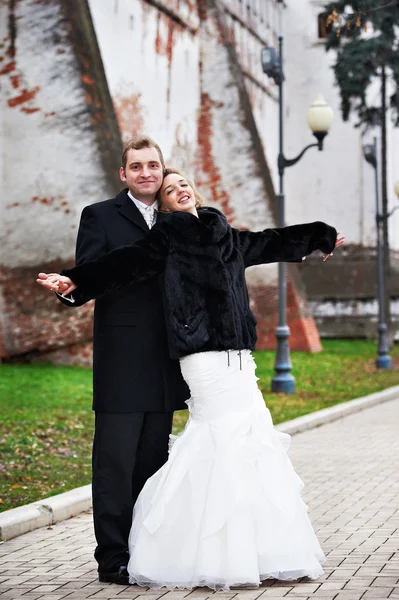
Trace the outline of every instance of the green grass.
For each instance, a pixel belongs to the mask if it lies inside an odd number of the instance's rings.
[[[374,343],[359,341],[323,340],[324,351],[318,354],[300,353],[293,353],[294,374],[296,379],[296,394],[292,396],[279,395],[270,393],[270,379],[273,374],[274,354],[266,352],[255,352],[255,359],[258,366],[257,374],[260,379],[258,383],[273,417],[275,424],[289,420],[348,400],[367,395],[391,386],[399,384],[399,347],[395,347],[392,353],[394,370],[387,372],[378,372],[375,367],[376,348]]]
[[[0,366],[0,510],[4,510],[59,493],[90,482],[93,417],[91,409],[91,371],[85,368],[55,367],[48,365],[4,365]],[[392,352],[394,368],[392,372],[377,372],[374,366],[375,344],[361,341],[331,341],[323,342],[324,351],[318,354],[296,353],[292,355],[298,393],[292,396],[276,395],[269,392],[271,378],[273,374],[274,352],[255,352],[258,382],[276,424],[347,400],[374,392],[399,383],[399,347]],[[183,428],[187,418],[187,411],[180,411],[175,415],[174,434]]]
[[[91,464],[91,441],[94,421],[91,406],[92,387],[90,370],[82,368],[59,367],[31,365],[0,365],[0,509],[4,510],[59,493],[90,482]]]

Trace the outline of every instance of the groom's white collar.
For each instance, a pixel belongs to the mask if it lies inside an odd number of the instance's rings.
[[[132,201],[133,201],[137,208],[141,211],[148,209],[149,205],[146,204],[137,199],[131,194],[131,193],[129,189],[127,193],[129,197]],[[152,207],[156,210],[158,210],[158,202],[156,199],[155,202],[150,206]]]

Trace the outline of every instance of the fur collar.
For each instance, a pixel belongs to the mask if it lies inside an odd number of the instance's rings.
[[[227,232],[229,227],[225,216],[217,209],[210,207],[202,207],[198,209],[198,218],[191,214],[177,211],[172,213],[159,213],[157,221],[161,223],[165,222],[187,240],[207,244],[220,242]]]

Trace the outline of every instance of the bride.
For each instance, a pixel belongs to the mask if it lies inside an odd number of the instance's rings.
[[[213,208],[201,206],[201,199],[194,185],[180,171],[167,169],[159,195],[163,211],[147,237],[133,245],[117,249],[95,260],[37,282],[67,295],[79,286],[94,298],[122,285],[161,275],[170,356],[180,359],[182,373],[190,388],[189,419],[183,432],[172,439],[168,462],[147,481],[135,505],[129,541],[130,560],[128,566],[130,582],[149,587],[188,588],[199,586],[228,590],[233,586],[256,586],[266,578],[293,580],[303,577],[318,578],[323,572],[324,556],[309,520],[306,506],[300,496],[302,485],[287,455],[290,437],[274,429],[270,413],[257,386],[254,361],[251,354],[256,342],[256,322],[250,310],[244,272],[251,265],[282,261],[298,261],[315,250],[321,250],[324,261],[344,240],[333,227],[320,222],[258,232],[240,231],[230,227],[222,213]]]

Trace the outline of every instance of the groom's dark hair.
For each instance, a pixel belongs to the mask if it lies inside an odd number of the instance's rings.
[[[146,148],[155,148],[159,155],[161,164],[163,169],[165,169],[165,164],[162,152],[158,144],[148,136],[136,136],[130,140],[125,146],[122,155],[122,159],[121,161],[123,169],[126,169],[127,157],[128,152],[130,149],[139,150]]]

